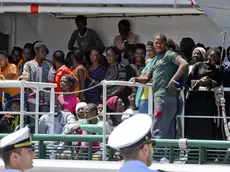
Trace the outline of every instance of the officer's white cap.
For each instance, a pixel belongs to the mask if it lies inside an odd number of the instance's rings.
[[[30,133],[30,129],[27,127],[25,127],[13,133],[9,134],[0,140],[0,149],[3,151],[5,151],[18,148],[27,147],[32,147],[31,137]]]
[[[139,115],[135,115],[129,118],[117,126],[113,131],[109,137],[108,143],[110,147],[114,149],[118,149],[125,148],[131,146],[140,141],[150,132],[152,124],[152,120],[150,116],[143,114],[137,114]]]

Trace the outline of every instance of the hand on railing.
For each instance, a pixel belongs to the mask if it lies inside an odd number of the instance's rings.
[[[0,80],[5,80],[5,77],[2,75],[0,75]]]
[[[25,80],[29,79],[29,75],[30,74],[26,73],[23,72],[21,76],[19,76],[18,80]]]
[[[77,125],[76,125],[71,128],[71,132],[75,134],[80,134],[80,124],[79,124]]]
[[[130,78],[129,82],[134,82],[135,84],[136,80],[136,77],[131,77],[133,78]]]
[[[5,114],[3,117],[6,119],[12,119],[16,117],[10,114]]]

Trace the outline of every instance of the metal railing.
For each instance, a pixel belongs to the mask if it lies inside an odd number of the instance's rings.
[[[177,115],[178,118],[181,118],[182,132],[182,138],[184,138],[185,134],[185,129],[184,131],[185,125],[185,118],[198,118],[202,119],[200,118],[211,119],[223,119],[223,116],[209,116],[193,115],[185,115],[185,99],[184,88],[180,93],[181,99],[182,97],[183,104],[182,111],[181,115]],[[204,92],[202,91],[209,91],[204,87],[200,87],[198,91]],[[230,88],[224,87],[224,92],[230,92]],[[190,89],[189,89],[190,92],[194,91]],[[230,119],[230,117],[225,117],[228,119]],[[211,91],[213,91],[212,89]],[[217,108],[219,108],[218,106]]]
[[[20,88],[20,112],[13,112],[5,111],[1,111],[0,114],[6,114],[8,113],[13,115],[20,114],[20,128],[23,128],[24,126],[24,115],[30,114],[31,115],[35,115],[35,132],[37,135],[38,131],[38,126],[39,114],[46,114],[43,112],[39,112],[39,91],[41,91],[43,89],[51,89],[50,98],[50,112],[45,113],[47,114],[51,114],[50,127],[50,133],[54,133],[54,114],[55,94],[54,89],[56,86],[56,84],[49,83],[33,82],[29,82],[24,80],[18,81],[20,80],[0,80],[0,88]],[[31,88],[36,90],[35,99],[35,112],[25,112],[25,88]]]
[[[103,90],[103,124],[107,123],[106,122],[106,118],[107,112],[106,113],[107,106],[106,108],[107,94],[107,88],[106,86],[116,85],[122,86],[139,87],[152,87],[152,84],[147,83],[147,84],[136,83],[132,82],[120,81],[108,81],[104,80],[103,82],[102,80]],[[153,112],[153,98],[152,89],[149,89],[148,96],[148,114],[152,116]],[[103,155],[102,159],[105,160],[106,160],[106,129],[104,124],[103,127]]]
[[[188,151],[187,153],[190,159],[186,160],[186,163],[192,163],[207,164],[220,163],[224,164],[229,163],[230,151],[227,150],[230,148],[230,142],[226,141],[222,141],[200,140],[187,140],[186,143]],[[48,134],[35,134],[31,136],[33,141],[38,142],[38,146],[36,148],[37,158],[42,159],[47,159],[49,156],[46,155],[50,153],[47,147],[46,141],[57,142],[61,141],[70,142],[89,142],[88,152],[87,159],[91,161],[94,154],[92,144],[94,142],[103,142],[103,135],[68,135],[56,134],[52,135]],[[154,152],[153,157],[155,160],[157,156],[163,157],[167,156],[169,163],[174,163],[176,159],[180,156],[180,151],[181,151],[180,147],[179,140],[156,139],[156,149],[154,149],[158,151],[160,150],[164,151],[164,155]],[[106,151],[106,158],[109,160],[114,160],[114,152],[116,151],[109,148]],[[229,156],[226,161],[223,160],[226,155]],[[0,134],[0,139],[6,135],[4,134]],[[166,153],[168,155],[165,155],[165,151]],[[215,161],[218,159],[220,161]],[[71,147],[74,148],[76,147]],[[51,148],[54,149],[56,148]]]

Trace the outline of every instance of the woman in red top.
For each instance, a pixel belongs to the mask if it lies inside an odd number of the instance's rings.
[[[62,50],[58,50],[54,52],[52,61],[53,67],[54,70],[56,71],[54,75],[54,83],[58,84],[57,85],[56,89],[55,87],[55,92],[61,92],[60,82],[63,75],[68,74],[73,75],[73,74],[69,68],[65,66],[65,56],[64,52],[60,51]]]

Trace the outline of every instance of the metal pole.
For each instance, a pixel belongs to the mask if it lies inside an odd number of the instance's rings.
[[[106,130],[105,126],[106,120],[106,107],[107,93],[106,95],[107,91],[106,83],[107,82],[103,81],[103,148],[102,152],[103,150],[103,155],[102,160],[105,161],[106,159]]]
[[[24,127],[23,125],[24,121],[24,105],[25,101],[23,100],[25,100],[24,95],[24,86],[23,82],[25,81],[21,81],[20,88],[21,88],[20,93],[21,91],[20,96],[20,129]]]
[[[185,122],[185,99],[184,90],[183,88],[181,92],[180,92],[183,103],[183,105],[181,115],[181,124],[182,134],[182,138],[184,138],[185,134],[184,128]]]
[[[35,104],[35,111],[37,114],[35,116],[35,134],[38,134],[38,125],[39,113],[38,115],[39,109],[39,90],[40,89],[36,88],[36,92],[35,99],[36,97]]]
[[[149,87],[148,96],[148,114],[152,116],[151,117],[153,116],[153,98],[152,87]]]
[[[50,99],[50,114],[51,112],[50,117],[50,134],[54,134],[54,122],[55,108],[54,110],[55,104],[55,93],[54,88],[51,88]]]
[[[147,87],[149,88],[148,95],[148,115],[150,115],[150,116],[153,120],[153,98],[152,87]],[[153,126],[152,124],[151,130],[152,132]]]

